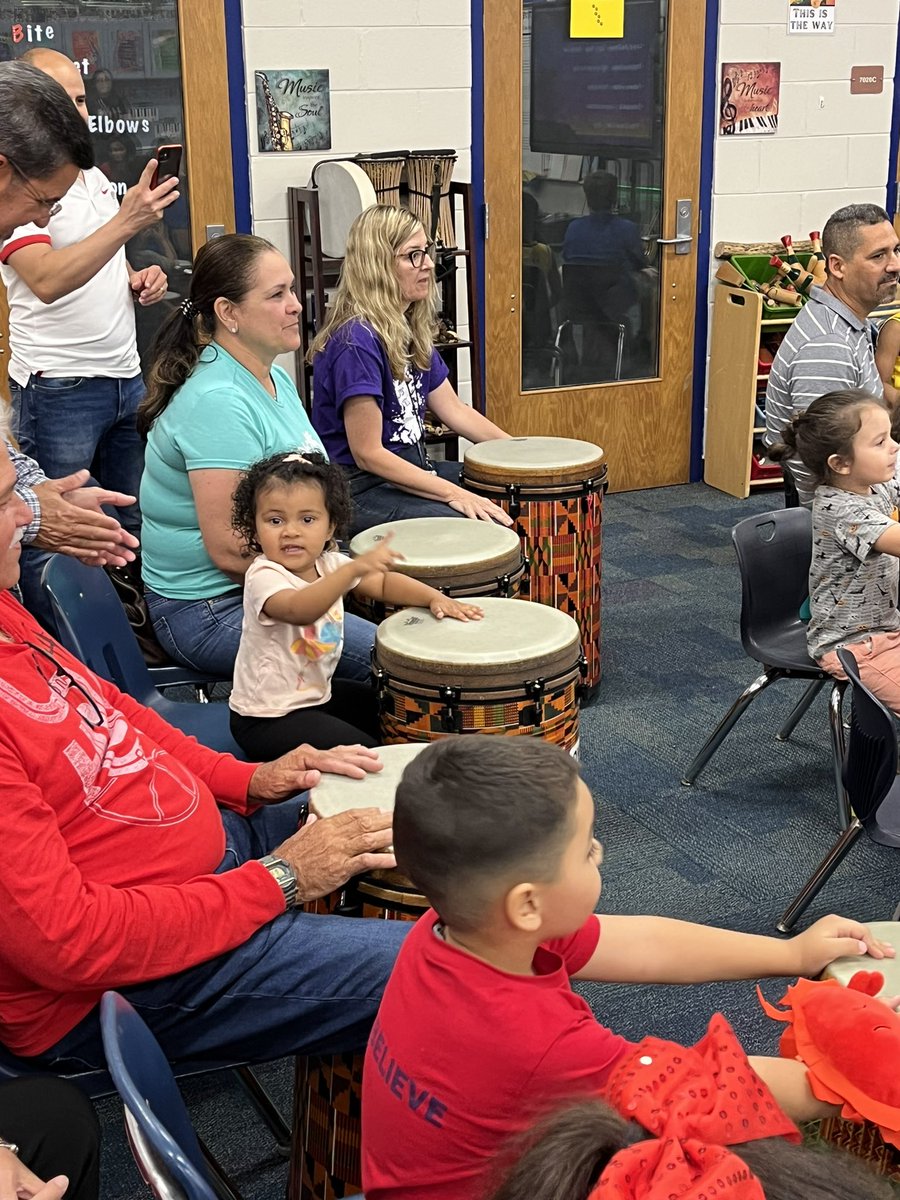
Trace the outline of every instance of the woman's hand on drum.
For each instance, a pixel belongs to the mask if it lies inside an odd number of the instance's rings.
[[[472,620],[481,620],[484,614],[482,609],[476,605],[458,601],[450,597],[441,595],[430,602],[429,607],[436,619],[441,620],[446,617],[465,622]]]
[[[456,486],[450,498],[447,502],[451,508],[469,518],[487,521],[494,521],[505,526],[511,526],[513,522],[512,518],[503,509],[486,498],[477,495],[461,487]]]
[[[315,786],[324,772],[361,779],[367,774],[382,770],[384,766],[375,751],[359,745],[338,746],[328,750],[319,750],[307,745],[301,745],[278,759],[259,766],[251,777],[247,799],[258,802],[276,802]]]
[[[310,822],[272,852],[291,866],[298,881],[297,903],[319,898],[339,887],[355,874],[378,869],[393,869],[396,865],[395,855],[387,852],[392,840],[392,813],[378,808],[361,808]]]

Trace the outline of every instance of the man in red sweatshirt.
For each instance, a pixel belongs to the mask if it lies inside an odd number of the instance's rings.
[[[362,1047],[406,924],[310,915],[295,908],[298,902],[327,894],[358,872],[392,865],[390,816],[373,808],[297,827],[299,801],[286,799],[316,783],[322,770],[359,777],[379,766],[372,752],[351,746],[324,753],[303,747],[269,764],[247,764],[204,748],[86,668],[45,633],[6,589],[0,593],[0,1043],[51,1068],[103,1064],[97,1004],[104,989],[117,988],[141,1012],[172,1061],[190,1058],[211,1064]],[[18,579],[21,534],[32,518],[29,507],[16,495],[13,465],[0,444],[0,590],[12,587]]]

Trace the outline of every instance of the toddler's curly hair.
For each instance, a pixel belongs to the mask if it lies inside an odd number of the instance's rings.
[[[300,454],[295,452],[278,454],[252,464],[243,474],[236,488],[233,499],[232,525],[244,540],[248,554],[262,553],[256,535],[256,512],[260,495],[274,484],[290,485],[300,483],[315,483],[321,488],[327,513],[335,529],[335,538],[345,537],[350,522],[352,503],[347,480],[341,467],[328,461],[319,451],[310,451]]]

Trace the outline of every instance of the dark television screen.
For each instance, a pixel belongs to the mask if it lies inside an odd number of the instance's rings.
[[[614,148],[647,149],[658,144],[656,57],[661,41],[658,30],[660,0],[626,0],[623,38],[572,39],[569,35],[569,4],[537,2],[532,3],[530,150],[540,153],[594,154]]]

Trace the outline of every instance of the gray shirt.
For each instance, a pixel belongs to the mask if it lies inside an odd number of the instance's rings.
[[[873,545],[883,533],[897,523],[897,510],[900,503],[900,484],[892,479],[889,483],[873,485],[870,496],[863,496],[827,485],[817,487],[812,507],[813,547],[809,581],[811,617],[807,632],[809,654],[816,659],[843,644],[863,641],[867,635],[900,630],[900,612],[897,607],[900,560],[894,555],[873,550]]]
[[[876,368],[869,322],[861,320],[843,303],[823,288],[814,288],[810,299],[792,323],[774,359],[766,387],[766,423],[765,444],[770,447],[783,441],[783,429],[797,413],[804,412],[816,398],[831,391],[852,388],[863,389],[879,397],[883,396],[883,384]],[[815,485],[812,475],[799,459],[793,457],[787,464],[795,480],[801,502],[808,507],[812,501]]]

